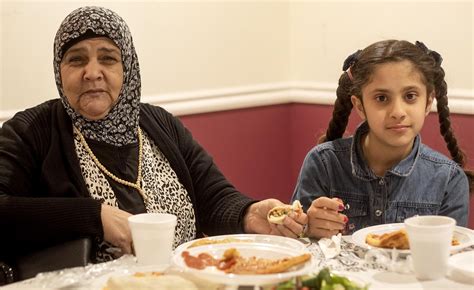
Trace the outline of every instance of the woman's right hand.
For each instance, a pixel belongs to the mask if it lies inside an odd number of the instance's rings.
[[[319,197],[313,201],[307,212],[308,220],[308,227],[306,235],[316,238],[328,238],[339,233],[344,229],[349,217],[340,213],[340,211],[344,210],[344,205],[342,200],[337,198]]]
[[[104,240],[108,242],[121,249],[122,254],[132,254],[132,240],[131,233],[128,222],[128,218],[131,214],[118,208],[104,204],[102,204],[101,209],[101,219],[103,228],[104,236]]]

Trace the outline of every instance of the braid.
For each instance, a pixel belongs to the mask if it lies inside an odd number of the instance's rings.
[[[448,105],[447,90],[447,85],[444,79],[444,71],[440,67],[441,76],[437,86],[436,87],[436,94],[438,117],[439,122],[440,126],[440,132],[443,137],[449,151],[453,160],[457,163],[464,169],[466,162],[466,156],[464,152],[459,148],[457,140],[451,127],[450,113]],[[474,181],[474,172],[466,169],[464,171],[468,177],[470,193],[473,191]]]
[[[326,141],[331,141],[342,137],[345,130],[347,126],[350,114],[353,106],[350,97],[351,97],[350,90],[352,83],[348,75],[345,71],[341,76],[339,80],[339,84],[336,92],[337,98],[335,102],[332,118],[329,123],[328,128],[325,135],[324,135],[319,139],[318,143],[322,143]]]
[[[464,171],[468,178],[469,190],[472,194],[474,187],[474,172],[465,168],[466,162],[466,154],[459,148],[457,140],[451,127],[450,113],[448,105],[447,90],[447,85],[444,79],[446,74],[441,66],[443,59],[440,54],[435,51],[428,49],[422,42],[416,41],[415,45],[420,49],[434,61],[434,69],[432,72],[432,77],[434,88],[436,94],[438,117],[440,128],[440,132],[445,142],[453,160],[464,169]]]

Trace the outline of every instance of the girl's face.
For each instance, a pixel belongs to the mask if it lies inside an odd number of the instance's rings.
[[[60,65],[61,79],[64,93],[71,107],[78,113],[90,120],[98,120],[104,118],[116,103],[123,83],[123,70],[120,50],[109,38],[103,37],[82,40],[67,50]]]
[[[427,96],[427,89],[422,80],[422,76],[414,67],[410,61],[405,60],[398,62],[391,62],[379,65],[375,69],[369,81],[362,89],[363,104],[357,97],[352,96],[351,100],[358,113],[362,118],[367,120],[370,130],[368,136],[371,144],[376,146],[382,150],[391,150],[386,152],[399,151],[410,152],[413,144],[414,139],[422,128],[424,122],[425,116],[429,113],[433,99],[432,96]]]

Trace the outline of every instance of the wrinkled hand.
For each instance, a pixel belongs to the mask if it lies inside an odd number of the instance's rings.
[[[101,209],[101,219],[103,227],[104,236],[104,240],[108,242],[121,249],[122,254],[132,254],[132,240],[131,233],[128,222],[128,218],[131,214],[118,208],[111,206],[102,204]]]
[[[283,224],[279,225],[267,222],[267,214],[273,207],[285,205],[282,202],[276,199],[267,199],[253,204],[248,208],[244,218],[244,231],[247,233],[254,233],[263,234],[280,235],[295,238],[301,236],[308,219],[305,213],[298,214],[292,213],[283,220]]]
[[[307,212],[308,218],[308,224],[307,235],[316,238],[330,237],[337,234],[344,229],[348,219],[346,215],[340,213],[340,211],[344,210],[344,205],[342,200],[337,198],[320,197],[314,200]]]

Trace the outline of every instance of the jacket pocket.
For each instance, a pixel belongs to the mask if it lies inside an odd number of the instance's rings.
[[[404,222],[405,219],[416,215],[437,215],[439,211],[441,205],[439,204],[430,203],[410,202],[402,201],[404,202],[393,202],[392,205],[396,210],[395,222],[400,223]]]
[[[344,234],[351,234],[355,231],[362,228],[366,227],[370,223],[369,210],[369,199],[367,195],[349,192],[343,192],[339,191],[337,192],[332,192],[332,197],[339,198],[344,202],[345,208],[341,213],[346,215],[349,219],[345,229]]]

